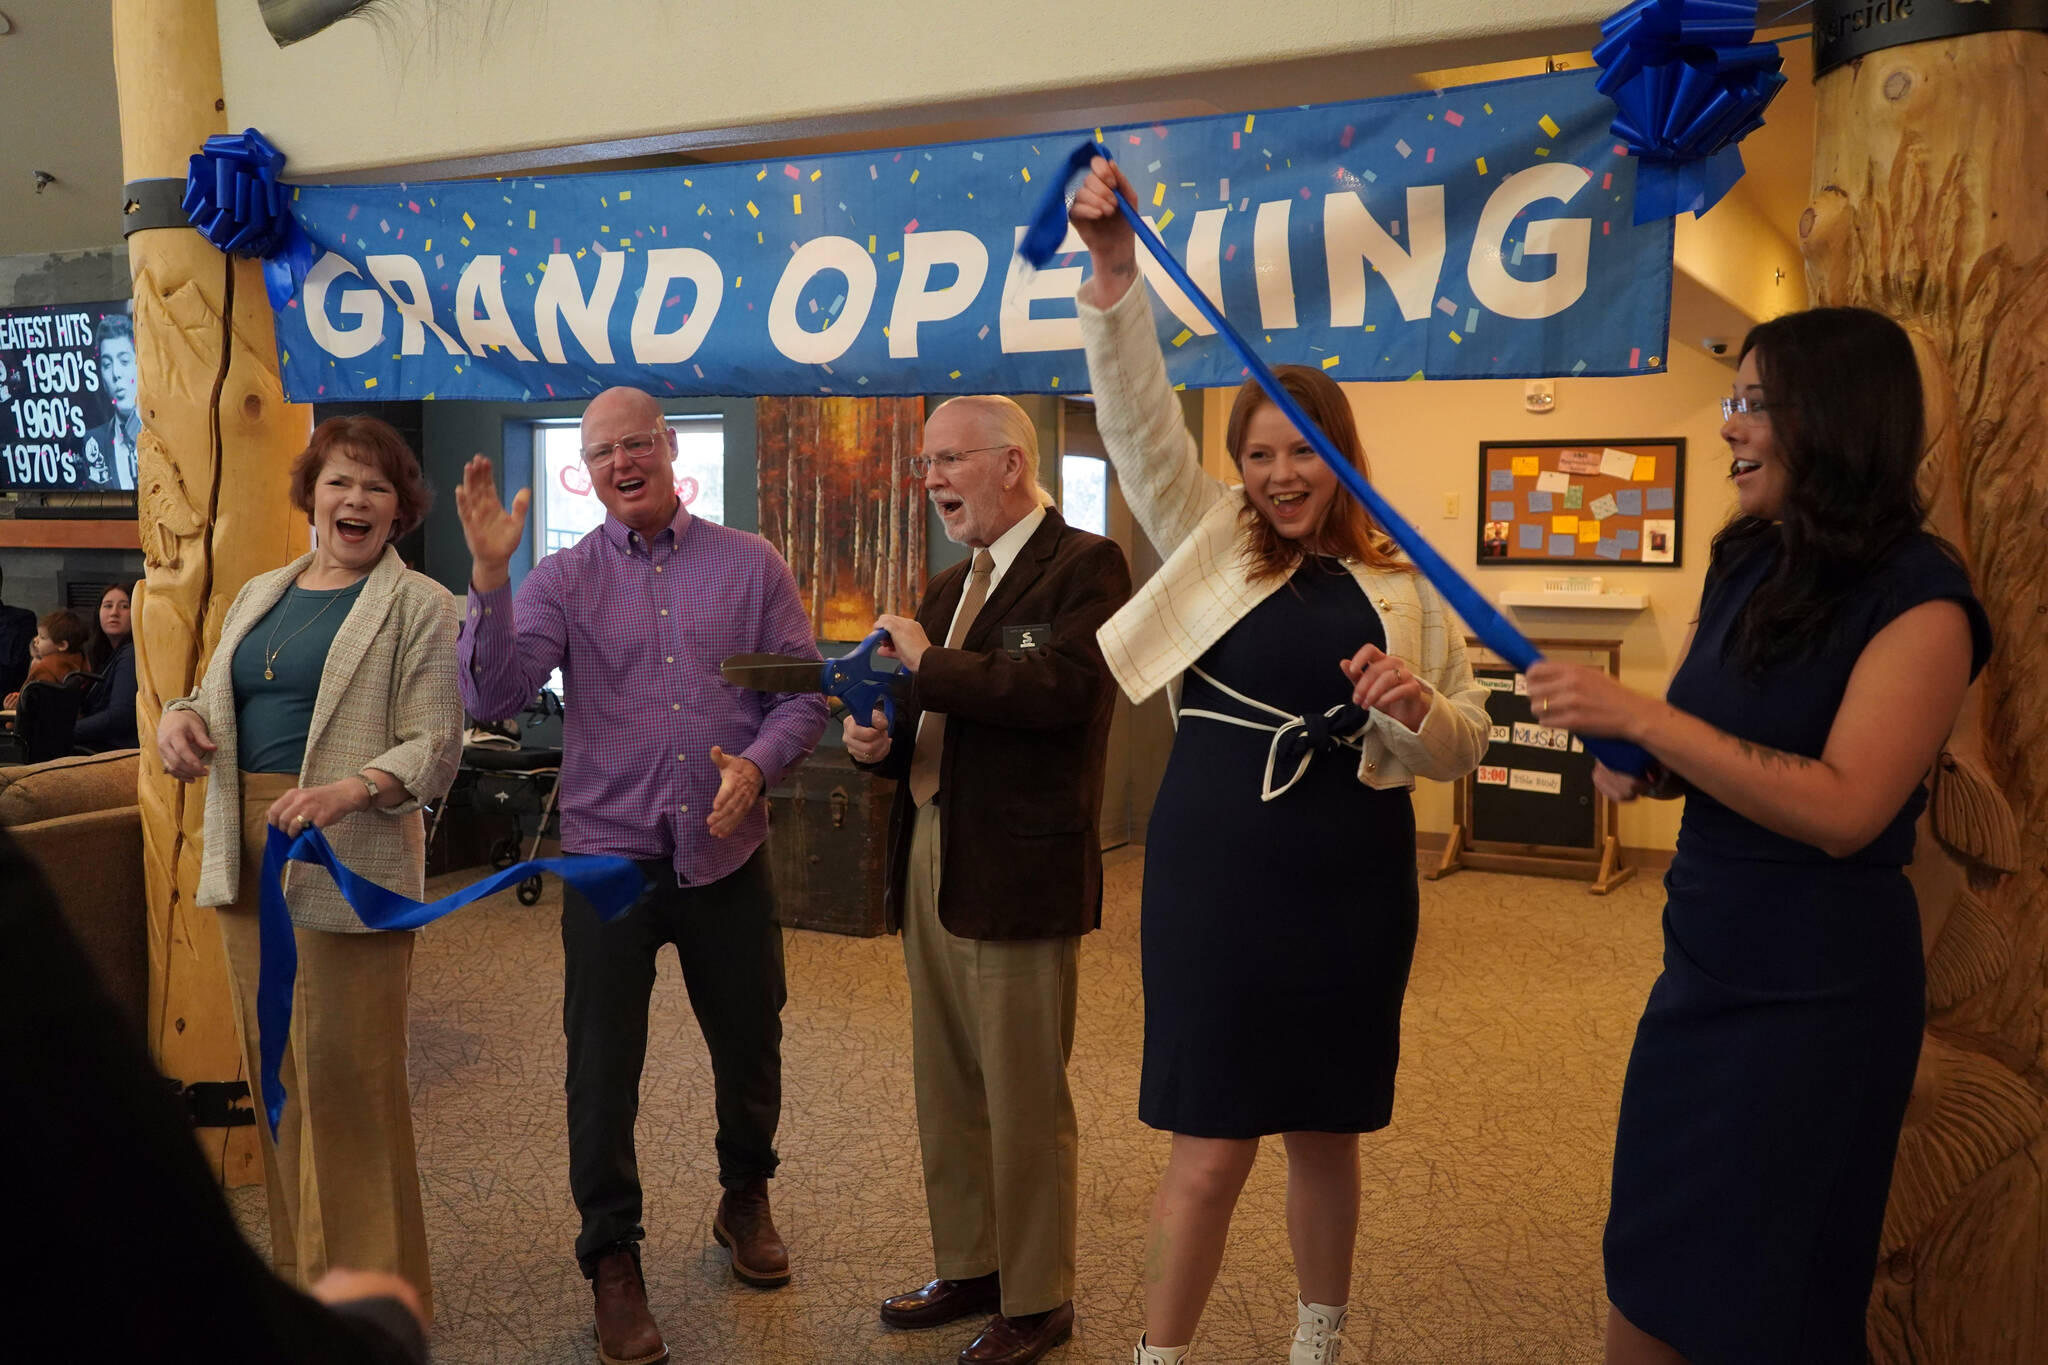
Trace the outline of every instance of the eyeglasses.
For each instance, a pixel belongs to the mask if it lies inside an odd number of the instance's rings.
[[[1004,444],[956,451],[944,451],[933,454],[913,456],[907,462],[912,475],[922,478],[935,466],[948,474],[952,473],[968,456],[990,450],[1008,449]]]
[[[637,460],[652,453],[658,445],[663,444],[669,429],[663,426],[650,432],[631,435],[615,442],[585,447],[581,453],[583,461],[591,469],[603,469],[621,455]]]
[[[1725,397],[1720,400],[1724,420],[1731,420],[1741,414],[1752,426],[1766,421],[1768,409],[1764,398]]]

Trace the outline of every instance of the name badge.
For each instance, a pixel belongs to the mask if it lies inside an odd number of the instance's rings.
[[[1048,647],[1051,636],[1050,622],[1017,626],[1006,626],[1003,630],[1003,648],[1014,656],[1021,656],[1024,652]]]

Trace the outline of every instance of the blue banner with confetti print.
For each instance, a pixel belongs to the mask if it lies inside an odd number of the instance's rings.
[[[367,186],[295,187],[290,207],[315,249],[302,286],[277,313],[283,376],[292,399],[570,399],[621,383],[681,395],[1051,392],[1088,387],[1073,299],[1088,259],[1072,233],[1048,269],[1033,271],[1014,253],[1047,176],[1056,175],[1080,132],[875,152],[607,174]],[[1632,225],[1636,165],[1607,130],[1615,112],[1589,70],[1366,101],[1103,129],[1162,239],[1270,362],[1317,365],[1341,381],[1634,374],[1663,368],[1671,291],[1672,221]],[[1242,364],[1148,256],[1155,311],[1172,378],[1195,388],[1239,383]]]

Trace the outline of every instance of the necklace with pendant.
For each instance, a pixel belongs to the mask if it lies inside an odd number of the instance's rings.
[[[346,592],[338,592],[330,596],[325,605],[281,643],[276,642],[276,634],[289,612],[291,599],[300,591],[295,587],[289,587],[286,596],[286,610],[280,614],[278,622],[274,624],[265,647],[265,669],[264,676],[267,681],[275,679],[273,666],[280,653],[298,634],[302,633],[318,620]]]

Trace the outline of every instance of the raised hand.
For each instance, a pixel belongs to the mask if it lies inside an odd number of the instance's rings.
[[[509,581],[509,559],[519,546],[524,534],[531,491],[523,488],[516,494],[509,510],[500,502],[490,459],[478,453],[466,465],[454,496],[466,543],[473,560],[471,583],[480,591],[488,592]]]
[[[1082,295],[1095,307],[1106,307],[1122,297],[1137,274],[1135,232],[1117,207],[1116,198],[1120,189],[1127,197],[1134,192],[1119,166],[1099,156],[1093,159],[1088,174],[1081,180],[1069,209],[1069,220],[1091,252],[1093,275],[1083,286]]]

